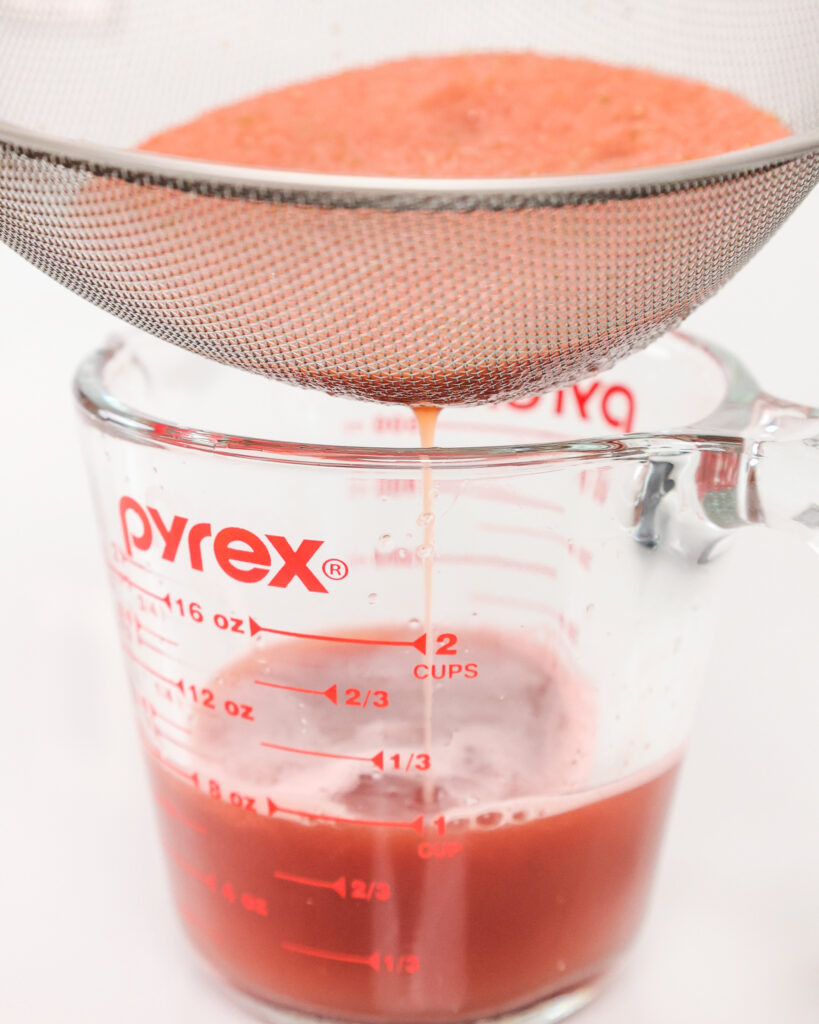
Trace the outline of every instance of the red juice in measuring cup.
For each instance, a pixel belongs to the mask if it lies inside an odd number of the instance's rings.
[[[222,673],[199,698],[171,761],[159,752],[150,725],[146,731],[152,779],[176,902],[194,945],[225,977],[250,995],[285,1008],[343,1020],[382,1022],[470,1021],[526,1007],[603,975],[631,940],[642,916],[676,770],[670,761],[610,786],[588,788],[596,730],[593,694],[585,683],[561,669],[554,657],[484,636],[460,639],[473,674],[435,682],[432,749],[419,751],[418,676],[429,669],[405,649],[366,647],[340,652],[312,644],[264,647]]]

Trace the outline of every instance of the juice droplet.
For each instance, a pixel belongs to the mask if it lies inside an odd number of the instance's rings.
[[[420,627],[420,620],[414,617],[409,620],[408,624],[411,629],[416,629]]]
[[[422,561],[428,559],[432,555],[433,551],[432,546],[421,544],[416,549],[416,554]]]
[[[427,512],[419,515],[417,520],[418,526],[427,526],[432,525],[435,521],[435,514],[431,512]]]
[[[374,592],[369,594],[368,595],[367,600],[370,605],[374,605],[378,599],[378,594]]]
[[[385,552],[391,551],[394,545],[394,541],[391,535],[387,533],[384,533],[378,539],[378,549]]]

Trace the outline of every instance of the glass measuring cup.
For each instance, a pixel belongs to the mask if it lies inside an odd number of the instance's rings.
[[[794,531],[816,546],[816,413],[765,396],[732,359],[677,334],[596,379],[562,392],[505,406],[443,413],[435,452],[419,453],[410,412],[305,394],[226,370],[151,342],[109,348],[86,361],[76,378],[91,474],[175,900],[187,932],[200,953],[272,1020],[466,1021],[504,1014],[515,1020],[558,1020],[587,1001],[630,943],[644,910],[663,821],[727,584],[719,555],[736,527],[764,523]],[[430,468],[435,482],[435,550],[426,550],[421,481]],[[432,630],[424,630],[424,564],[434,558]],[[431,682],[431,733],[424,689]],[[648,433],[681,422],[696,427]]]

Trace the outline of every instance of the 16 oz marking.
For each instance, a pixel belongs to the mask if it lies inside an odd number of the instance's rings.
[[[204,623],[206,615],[199,602],[192,601],[186,602],[181,598],[177,598],[172,603],[174,609],[181,617],[186,618],[196,623]],[[211,616],[210,620],[219,630],[235,633],[246,634],[246,624],[244,619],[216,612]]]

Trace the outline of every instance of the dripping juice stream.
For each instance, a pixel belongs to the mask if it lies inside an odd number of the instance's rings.
[[[427,462],[423,470],[423,508],[421,519],[423,526],[422,557],[424,582],[424,632],[426,637],[425,652],[426,676],[423,683],[424,752],[430,755],[432,743],[432,693],[433,689],[432,666],[433,651],[432,630],[433,596],[434,546],[435,541],[434,480],[431,465]],[[419,429],[421,447],[427,449],[434,447],[436,425],[441,409],[433,406],[415,406],[413,410]],[[424,803],[431,804],[434,791],[432,767],[429,772],[424,773],[423,789]]]

